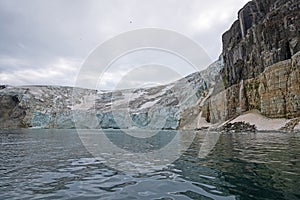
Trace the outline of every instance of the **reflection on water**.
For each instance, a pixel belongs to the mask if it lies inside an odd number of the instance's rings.
[[[140,164],[122,161],[120,165],[130,165],[140,170],[134,172],[122,171],[112,168],[106,164],[106,158],[94,158],[83,146],[75,130],[18,130],[14,131],[1,131],[0,138],[0,199],[97,199],[300,199],[300,193],[299,189],[300,181],[300,135],[295,133],[288,134],[276,133],[234,134],[221,134],[216,143],[215,147],[211,150],[207,156],[201,156],[203,145],[211,146],[215,141],[215,136],[211,135],[211,139],[207,141],[203,132],[198,132],[189,148],[173,163],[159,166],[155,165],[149,160],[147,167]],[[111,141],[125,145],[120,147],[127,149],[125,143],[130,146],[129,150],[134,149],[133,153],[137,152],[142,146],[133,143],[127,144],[119,130],[109,132]],[[165,146],[168,137],[173,137],[173,132],[165,131],[166,135],[160,133],[159,138],[150,141],[149,149],[158,149],[156,141]],[[188,138],[180,137],[183,145]],[[107,157],[116,158],[112,151]],[[149,170],[143,171],[143,167]]]

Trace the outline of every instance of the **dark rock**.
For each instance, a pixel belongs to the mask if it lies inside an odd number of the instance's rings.
[[[249,123],[241,122],[236,122],[234,123],[228,123],[221,127],[221,131],[224,132],[241,132],[239,133],[244,132],[256,132],[256,130],[257,130],[255,125],[250,125]]]
[[[280,0],[276,1],[270,0],[253,0],[247,4],[244,8],[239,11],[238,19],[226,33],[225,32],[222,38],[223,42],[223,49],[224,67],[222,74],[225,85],[227,88],[244,80],[256,77],[261,73],[269,66],[280,61],[289,59],[300,50],[300,0]]]
[[[24,128],[27,126],[22,123],[22,121],[26,115],[26,111],[19,105],[20,102],[17,95],[13,95],[1,96],[0,94],[0,100],[1,104],[0,111],[0,127],[3,128],[7,128],[13,126],[17,128]]]
[[[290,123],[289,121],[285,126],[280,129],[282,131],[290,132],[294,131],[294,129],[298,124],[300,122],[300,118],[296,118],[291,120],[290,119]]]
[[[233,118],[247,111],[255,109],[265,116],[272,118],[295,118],[300,116],[300,14],[300,0],[252,0],[241,9],[238,14],[238,20],[234,22],[231,28],[223,34],[223,52],[222,52],[224,67],[221,71],[221,80],[226,89],[220,90],[208,99],[202,109],[202,116],[210,122],[215,123]]]
[[[196,128],[195,131],[199,131],[208,130],[210,128],[208,127],[202,127],[200,128]]]

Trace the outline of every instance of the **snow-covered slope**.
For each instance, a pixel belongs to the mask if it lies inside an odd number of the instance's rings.
[[[179,128],[181,119],[184,112],[201,101],[208,93],[208,89],[213,87],[215,78],[222,67],[222,61],[220,60],[211,65],[206,70],[192,74],[180,80],[170,84],[149,88],[129,89],[110,92],[99,91],[87,89],[67,87],[51,86],[27,86],[21,87],[1,86],[0,91],[0,128],[25,128],[29,127],[36,128],[106,128],[125,129],[138,127],[148,129],[175,129]]]

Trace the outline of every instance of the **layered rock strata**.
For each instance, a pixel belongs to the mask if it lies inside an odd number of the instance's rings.
[[[236,117],[246,111],[255,109],[260,111],[265,116],[272,118],[295,118],[300,116],[300,51],[290,59],[276,63],[267,68],[265,71],[255,78],[248,79],[232,86],[208,99],[202,109],[202,116],[212,123],[223,121]]]
[[[300,116],[300,77],[299,73],[300,29],[300,0],[253,0],[247,4],[238,12],[238,20],[234,22],[232,26],[223,36],[223,50],[222,54],[224,61],[224,68],[221,72],[221,78],[220,82],[225,86],[225,90],[215,92],[213,96],[208,99],[202,109],[202,116],[209,122],[213,123],[222,122],[234,118],[246,111],[255,109],[260,111],[264,115],[271,118],[294,118]]]
[[[224,67],[222,74],[224,83],[227,88],[249,78],[254,78],[261,74],[266,68],[280,61],[288,60],[300,50],[300,0],[252,0],[244,8],[239,11],[238,15],[238,19],[226,33],[222,36],[223,46]]]

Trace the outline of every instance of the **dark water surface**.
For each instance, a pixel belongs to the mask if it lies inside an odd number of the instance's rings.
[[[187,151],[183,152],[181,157],[171,164],[154,168],[148,171],[128,172],[114,169],[106,165],[104,160],[94,158],[85,148],[75,130],[17,130],[13,131],[0,131],[0,199],[131,199],[274,199],[300,199],[300,133],[285,134],[281,133],[231,134],[221,134],[213,150],[204,158],[199,155],[199,150],[203,141],[203,132],[197,133],[194,142]],[[167,143],[172,134],[168,131],[156,138],[157,143]],[[123,137],[117,138],[121,135],[118,130],[109,132],[115,141],[123,142]],[[154,140],[148,148],[159,149]],[[134,149],[136,144],[132,144],[130,148]],[[141,170],[144,166],[139,166]]]

